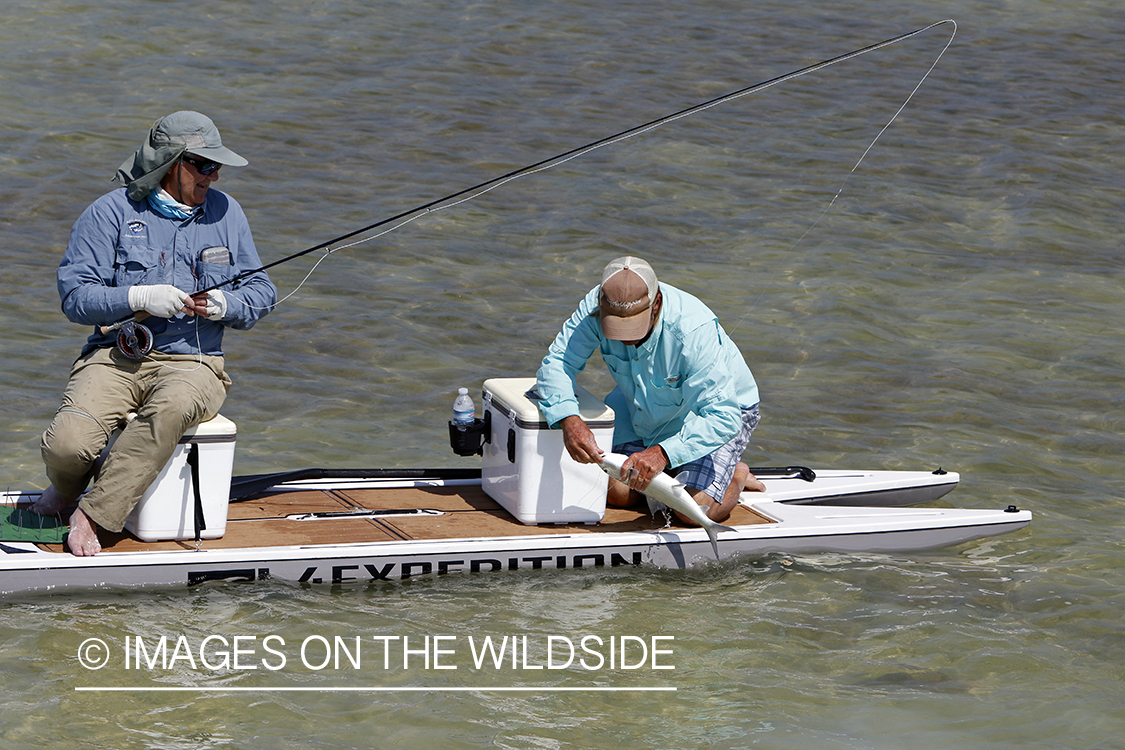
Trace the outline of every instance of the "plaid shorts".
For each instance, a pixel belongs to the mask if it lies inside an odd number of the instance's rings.
[[[721,501],[732,479],[734,471],[760,419],[759,404],[742,410],[742,428],[729,442],[707,455],[678,467],[669,467],[664,471],[689,488],[701,489],[716,501]],[[629,455],[644,450],[646,446],[640,440],[612,447],[614,452]]]

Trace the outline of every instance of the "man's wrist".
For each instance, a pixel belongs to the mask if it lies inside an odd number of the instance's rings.
[[[580,415],[568,415],[558,420],[554,425],[559,429],[564,429],[570,426],[572,427],[576,424],[574,420],[582,421]]]

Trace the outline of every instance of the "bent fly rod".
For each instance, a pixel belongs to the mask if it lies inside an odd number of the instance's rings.
[[[229,279],[192,294],[196,296],[234,284],[256,274],[320,250],[326,250],[325,256],[344,248],[329,249],[337,244],[388,225],[398,223],[382,232],[355,242],[351,246],[372,240],[430,213],[460,205],[521,177],[548,170],[596,150],[648,132],[664,125],[866,54],[922,34],[938,26],[952,23],[953,32],[930,69],[934,67],[952,42],[957,26],[953,19],[945,19],[903,34],[886,39],[714,98],[539,161],[431,201],[310,247],[254,269],[243,272]],[[103,334],[125,328],[124,334],[118,337],[118,347],[129,356],[139,359],[147,354],[147,350],[135,356],[128,351],[137,352],[143,345],[136,336],[144,327],[139,325],[139,315],[135,315],[99,329]],[[151,349],[151,333],[145,329],[140,338],[147,337]],[[921,80],[914,91],[921,87]]]

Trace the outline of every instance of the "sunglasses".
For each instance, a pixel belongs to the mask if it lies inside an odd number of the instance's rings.
[[[216,172],[221,168],[222,164],[217,162],[204,159],[203,158],[184,155],[181,159],[192,166],[202,175],[210,175]]]

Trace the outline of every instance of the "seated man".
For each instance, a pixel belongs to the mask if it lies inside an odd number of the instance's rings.
[[[212,187],[222,166],[244,166],[247,161],[223,145],[213,121],[198,112],[180,111],[156,121],[141,148],[120,167],[114,180],[124,186],[99,198],[77,219],[56,278],[64,312],[70,321],[96,327],[72,368],[62,404],[43,436],[41,448],[50,485],[32,508],[43,514],[60,514],[77,500],[98,469],[97,460],[115,430],[122,429],[93,485],[70,516],[68,547],[75,556],[95,555],[101,550],[96,527],[119,532],[138,501],[168,461],[185,430],[217,415],[231,382],[224,369],[222,339],[225,328],[248,329],[276,303],[276,289],[263,271],[217,290],[193,294],[262,267],[244,213],[234,199]],[[146,329],[119,350],[117,334],[105,328],[134,314]],[[138,416],[126,424],[130,411]]]
[[[565,446],[573,459],[581,463],[601,463],[602,453],[579,414],[574,380],[594,352],[599,350],[617,386],[605,400],[615,411],[614,452],[629,455],[622,472],[630,474],[628,485],[612,480],[606,503],[620,508],[636,504],[654,476],[668,467],[713,521],[726,521],[744,489],[764,490],[740,458],[759,419],[758,388],[742,356],[709,309],[693,296],[659,281],[647,261],[629,256],[612,260],[604,270],[601,284],[590,290],[556,338],[537,373],[540,404],[549,425],[563,429]]]

